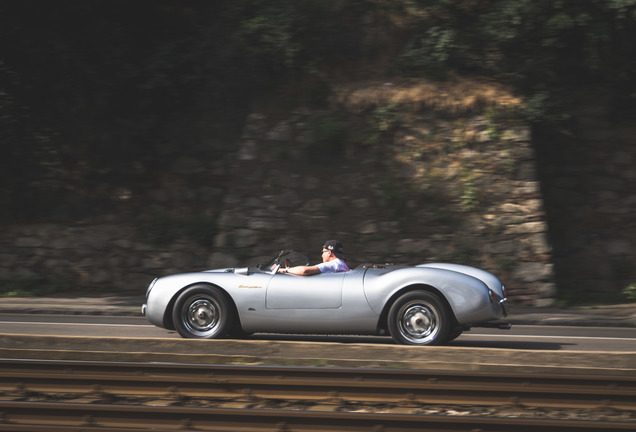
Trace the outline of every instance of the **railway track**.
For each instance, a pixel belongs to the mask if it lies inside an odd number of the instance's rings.
[[[591,431],[633,430],[636,422],[636,377],[612,377],[581,375],[558,375],[356,369],[156,364],[101,362],[7,360],[0,360],[0,431],[163,431],[289,431],[302,432],[325,431],[484,431]]]

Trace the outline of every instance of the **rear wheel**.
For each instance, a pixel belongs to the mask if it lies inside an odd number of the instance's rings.
[[[464,328],[458,325],[457,325],[449,331],[444,342],[446,343],[454,340],[463,334],[464,330]]]
[[[185,338],[211,339],[224,337],[231,327],[234,318],[230,304],[223,292],[215,287],[203,285],[194,285],[180,294],[176,301],[173,311],[173,321],[176,329],[181,336]]]
[[[228,337],[234,339],[243,339],[248,337],[252,335],[254,333],[250,333],[243,330],[239,322],[235,322],[232,327],[228,332]]]
[[[436,295],[425,291],[413,291],[400,296],[390,309],[388,316],[388,328],[393,339],[400,344],[415,345],[437,345],[445,341],[450,329],[451,317],[444,304]]]

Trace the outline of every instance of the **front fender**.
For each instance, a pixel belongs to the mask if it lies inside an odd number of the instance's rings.
[[[200,273],[187,273],[168,276],[163,277],[155,280],[148,290],[147,295],[145,309],[145,317],[151,323],[159,327],[171,329],[171,304],[179,292],[189,286],[201,282],[201,278]]]
[[[146,300],[145,313],[147,320],[153,324],[163,328],[172,329],[172,307],[177,296],[185,289],[196,284],[209,284],[217,287],[226,293],[237,310],[240,320],[242,314],[250,306],[259,308],[264,305],[265,291],[268,280],[273,276],[269,273],[255,272],[246,269],[236,269],[200,272],[186,273],[167,276],[157,279],[148,291]]]

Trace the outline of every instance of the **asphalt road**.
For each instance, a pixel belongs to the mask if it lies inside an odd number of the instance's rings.
[[[636,328],[559,326],[516,325],[510,330],[483,329],[477,328],[465,333],[448,346],[455,347],[558,351],[621,352],[636,352]],[[56,336],[117,337],[172,339],[180,338],[176,332],[158,328],[150,324],[142,317],[41,314],[0,314],[0,334]],[[394,344],[389,337],[262,335],[256,334],[246,340],[263,340],[355,343]]]

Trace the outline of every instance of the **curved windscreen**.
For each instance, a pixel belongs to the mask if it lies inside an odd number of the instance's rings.
[[[269,271],[273,270],[276,265],[281,265],[291,267],[301,265],[308,265],[309,263],[308,258],[304,255],[298,252],[290,250],[282,250],[279,254],[264,263],[257,266],[260,270]]]

